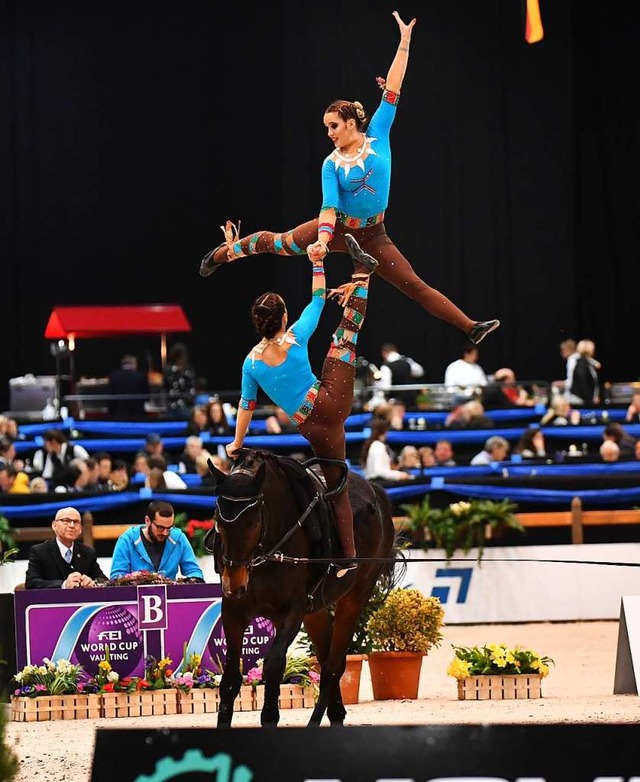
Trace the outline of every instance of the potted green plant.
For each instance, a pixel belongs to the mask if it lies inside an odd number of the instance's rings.
[[[366,628],[371,637],[373,649],[368,655],[374,700],[417,698],[422,660],[432,647],[438,647],[442,640],[442,628],[444,624],[444,610],[438,598],[425,596],[419,589],[394,587],[386,597],[382,605],[375,610],[367,621]]]
[[[501,535],[506,527],[524,533],[524,528],[515,515],[517,505],[507,499],[499,501],[469,499],[450,504],[443,508],[432,508],[428,493],[420,503],[405,504],[400,507],[407,513],[408,527],[413,536],[414,543],[424,549],[436,548],[445,550],[446,559],[450,560],[458,549],[467,554],[471,548],[477,548],[477,562],[481,563],[487,541],[493,537]]]

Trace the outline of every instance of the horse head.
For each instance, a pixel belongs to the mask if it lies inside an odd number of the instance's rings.
[[[222,565],[221,583],[224,596],[232,598],[241,598],[246,594],[250,569],[259,553],[264,532],[263,521],[264,495],[262,490],[266,472],[265,454],[259,451],[242,449],[229,474],[219,470],[209,459],[209,469],[215,480],[214,490],[218,496],[215,513],[215,520],[222,547]]]

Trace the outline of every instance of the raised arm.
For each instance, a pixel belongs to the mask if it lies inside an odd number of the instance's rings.
[[[400,41],[394,58],[388,72],[386,79],[385,88],[390,91],[397,93],[400,92],[407,67],[412,30],[417,20],[414,18],[407,24],[404,23],[397,11],[393,11],[393,15],[397,21],[400,33]]]

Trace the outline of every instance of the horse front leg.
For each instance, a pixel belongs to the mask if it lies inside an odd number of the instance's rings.
[[[242,683],[241,658],[243,637],[248,622],[247,618],[239,614],[231,614],[229,610],[225,612],[224,598],[222,616],[227,648],[224,669],[220,684],[220,700],[217,723],[217,728],[230,728],[234,709],[234,702],[240,690]]]
[[[286,657],[288,649],[296,637],[302,624],[302,613],[297,616],[288,618],[280,624],[276,623],[276,633],[272,645],[266,655],[263,669],[265,693],[264,704],[261,713],[261,726],[278,726],[280,716],[279,703],[280,687],[286,665]]]

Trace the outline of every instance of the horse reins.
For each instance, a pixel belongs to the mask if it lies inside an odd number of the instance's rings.
[[[231,560],[226,557],[223,549],[222,560],[224,564],[230,567],[242,567],[254,568],[268,561],[287,562],[296,560],[296,562],[315,561],[304,558],[295,558],[287,557],[279,550],[297,530],[302,528],[305,521],[321,498],[321,494],[317,492],[311,500],[306,509],[287,532],[279,539],[267,553],[255,556],[255,551],[262,547],[268,524],[263,523],[260,542],[250,557],[244,560]],[[231,524],[236,522],[246,511],[258,505],[261,521],[263,520],[264,500],[263,493],[247,497],[232,497],[221,494],[220,499],[231,501],[250,503],[244,507],[232,518],[225,518],[220,509],[220,503],[217,504],[216,513],[222,522]]]

